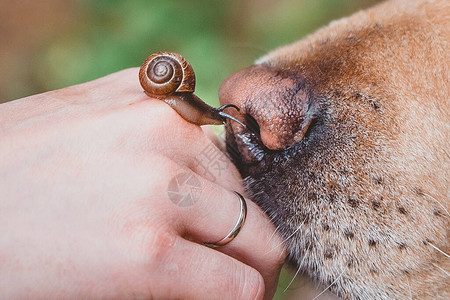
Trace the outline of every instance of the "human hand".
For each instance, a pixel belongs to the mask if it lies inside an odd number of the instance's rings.
[[[247,221],[239,234],[230,244],[214,250],[202,245],[203,241],[216,241],[227,235],[237,221],[240,203],[233,190],[243,193],[239,175],[231,163],[221,155],[220,160],[228,165],[223,171],[205,170],[200,163],[203,151],[219,151],[198,127],[186,122],[164,103],[143,94],[137,80],[137,69],[129,69],[88,83],[22,99],[0,105],[0,229],[0,292],[4,298],[226,298],[234,299],[271,297],[275,291],[278,275],[285,256],[274,227],[256,205],[248,200]],[[190,177],[202,193],[181,205],[169,197],[168,186],[180,173]]]

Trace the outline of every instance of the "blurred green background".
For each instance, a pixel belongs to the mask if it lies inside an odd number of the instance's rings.
[[[112,0],[0,0],[0,103],[26,96],[88,81],[125,68],[139,66],[150,53],[163,50],[179,52],[194,66],[197,80],[196,94],[213,106],[218,106],[217,91],[221,81],[234,71],[251,65],[254,60],[274,48],[297,40],[335,19],[374,4],[377,0],[224,0],[138,0],[132,1]],[[289,297],[302,284],[294,283],[286,294],[282,292],[294,275],[292,271],[283,269],[276,299]]]
[[[193,65],[197,79],[197,95],[211,104],[218,105],[217,91],[221,81],[231,73],[250,64],[257,58],[273,48],[297,40],[332,20],[373,4],[377,0],[219,0],[137,0],[133,1],[111,0],[0,0],[0,103],[14,99],[91,80],[125,68],[139,66],[147,56],[153,52],[164,50],[179,52]]]

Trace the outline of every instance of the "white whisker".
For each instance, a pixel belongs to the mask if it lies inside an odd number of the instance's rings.
[[[291,234],[284,240],[283,240],[279,246],[276,247],[278,247],[283,244],[298,232],[304,223],[304,222],[300,224],[301,225],[297,227],[295,231]]]
[[[432,263],[435,267],[439,269],[445,274],[449,277],[450,277],[450,273],[448,272],[444,269],[437,265],[433,263]]]
[[[343,274],[344,274],[345,270],[344,270],[330,285],[319,294],[311,300],[314,300],[321,296],[324,293],[333,285],[338,281]]]
[[[279,231],[280,227],[281,226],[277,226],[276,228],[271,235],[268,241],[269,242],[271,242],[277,232]]]
[[[449,255],[431,243],[429,241],[428,244],[434,248],[434,249],[438,251],[442,254],[448,258],[450,258],[450,255]]]
[[[294,276],[288,285],[283,291],[283,293],[285,293],[289,287],[290,287],[297,276],[302,266],[304,261],[305,261],[306,255],[306,254],[309,250],[309,246],[308,248],[305,252],[301,262]]]
[[[279,232],[279,230],[281,227],[281,225],[278,225],[273,232],[268,240],[267,244],[270,244],[273,239],[276,235],[277,232]],[[273,224],[275,224],[274,217],[275,217],[274,215],[270,215],[269,218],[270,218],[270,222]],[[271,252],[275,249],[277,248],[272,248],[272,249],[265,253],[267,254]]]
[[[432,196],[426,193],[423,194],[426,196],[427,196],[433,200],[437,203],[444,209],[448,216],[450,216],[450,214],[448,210],[447,210],[445,206]]]
[[[265,254],[272,252],[274,250],[275,250],[282,245],[296,234],[300,229],[304,223],[304,222],[298,226],[296,230],[285,239],[279,244],[278,245],[274,247]]]
[[[290,287],[297,276],[301,268],[299,267],[294,275],[292,279],[287,286],[283,291],[283,293],[285,293],[289,287]]]

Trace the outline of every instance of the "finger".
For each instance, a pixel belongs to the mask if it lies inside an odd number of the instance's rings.
[[[202,127],[200,131],[186,129],[185,136],[190,136],[189,140],[185,140],[183,146],[179,147],[185,153],[175,153],[174,151],[172,158],[178,161],[181,159],[184,165],[205,179],[219,184],[223,187],[230,190],[242,190],[242,185],[240,173],[228,157],[217,144],[219,139],[216,135],[215,139],[211,129],[207,129]]]
[[[156,285],[153,289],[155,298],[192,299],[262,299],[264,295],[264,281],[260,274],[254,269],[230,257],[206,247],[185,240],[181,238],[177,238],[174,245],[165,254],[163,261],[158,253],[158,258],[160,262],[157,270],[152,272],[152,274],[160,274],[158,280],[151,283]]]
[[[245,223],[236,238],[218,250],[233,256],[256,269],[264,276],[267,293],[273,293],[276,288],[279,272],[284,261],[286,255],[280,239],[275,232],[275,228],[268,218],[257,205],[247,199],[247,217]],[[231,231],[237,222],[241,210],[240,201],[237,195],[209,181],[199,178],[201,185],[201,193],[191,205],[180,211],[181,233],[198,242],[212,242],[219,241]]]
[[[279,275],[287,254],[285,249],[273,223],[269,219],[253,201],[246,199],[248,210],[246,222],[238,235],[232,242],[222,247],[218,248],[219,251],[231,255],[257,269],[265,279],[266,287],[266,294],[272,297],[276,290],[278,282]]]
[[[224,136],[225,138],[225,132],[223,128],[219,129],[217,128],[219,127],[207,126],[203,126],[202,129],[204,134],[220,151],[225,152],[225,141]]]
[[[203,130],[198,126],[188,123],[165,103],[160,100],[139,102],[127,111],[130,113],[126,116],[122,114],[120,119],[127,120],[128,127],[132,126],[136,129],[131,131],[135,134],[140,134],[149,137],[145,139],[153,142],[147,145],[151,148],[157,148],[158,152],[179,163],[189,168],[206,179],[215,182],[220,182],[221,185],[228,188],[240,186],[240,177],[239,173],[230,160],[205,134]]]

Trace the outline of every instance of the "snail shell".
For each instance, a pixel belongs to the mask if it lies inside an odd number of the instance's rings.
[[[235,121],[245,127],[243,123],[227,113],[223,112],[225,108],[232,107],[239,111],[239,108],[231,104],[225,105],[219,108],[215,108],[208,105],[195,95],[193,93],[195,89],[195,74],[190,64],[179,54],[171,52],[158,52],[149,56],[142,65],[139,71],[139,77],[140,83],[146,94],[152,97],[161,99],[169,105],[182,117],[189,122],[198,125],[202,125],[223,124],[228,119]]]
[[[159,98],[164,98],[175,93],[186,92],[193,93],[195,89],[195,74],[190,64],[179,54],[171,52],[159,52],[151,55],[144,61],[139,73],[139,78],[141,85],[146,93],[151,96]]]

